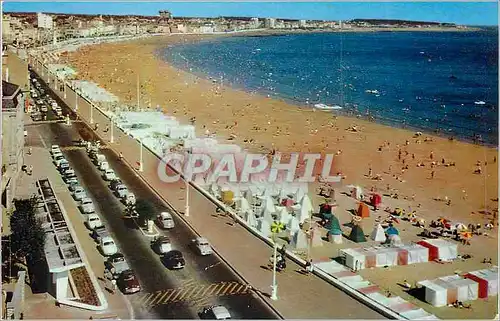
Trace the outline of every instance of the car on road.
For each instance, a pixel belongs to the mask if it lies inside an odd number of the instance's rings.
[[[34,98],[38,98],[38,93],[34,90],[32,88],[31,93],[31,97]]]
[[[66,173],[71,174],[69,173],[74,173],[74,170],[70,167],[67,167],[59,169],[60,174],[64,176]]]
[[[211,246],[206,238],[202,237],[197,237],[196,239],[192,240],[192,243],[194,247],[198,253],[199,254],[203,256],[210,255],[213,253]]]
[[[174,228],[175,224],[173,218],[171,214],[167,212],[161,212],[157,217],[157,222],[158,226],[164,229],[169,229]]]
[[[71,184],[79,183],[78,180],[78,178],[76,177],[71,177],[73,178],[69,178],[66,180],[66,184],[70,185]]]
[[[98,168],[99,170],[104,171],[110,168],[110,166],[108,162],[106,161],[101,161],[100,163],[99,161]]]
[[[47,105],[43,104],[42,104],[40,108],[41,112],[48,112],[48,108]]]
[[[177,250],[172,250],[164,255],[162,258],[163,264],[169,269],[180,269],[184,268],[185,264],[185,260],[183,257],[183,253]]]
[[[63,162],[67,162],[67,161],[62,154],[60,154],[54,158],[54,163],[58,168],[62,161]]]
[[[85,199],[84,197],[81,201],[80,207],[83,213],[86,214],[94,213],[95,212],[95,208],[93,203],[91,199],[87,197]]]
[[[118,252],[118,250],[117,246],[115,242],[111,236],[106,236],[102,238],[101,238],[99,246],[104,256],[110,256]]]
[[[59,164],[58,169],[60,172],[64,171],[70,168],[69,162],[68,161],[64,161]]]
[[[112,180],[109,185],[109,186],[112,191],[116,191],[116,188],[121,185],[123,185],[123,183],[119,178],[115,178],[117,179]]]
[[[105,263],[105,267],[112,273],[115,279],[123,272],[130,269],[130,268],[123,254],[119,253],[115,253],[109,257]]]
[[[43,118],[41,113],[39,112],[35,112],[31,114],[31,117],[33,121],[41,121]]]
[[[61,150],[58,145],[56,148],[52,148],[51,151],[52,158],[55,158],[57,156],[63,155]]]
[[[102,225],[102,226],[94,228],[91,234],[91,237],[98,243],[100,243],[101,239],[106,236],[110,236],[110,233],[104,225]]]
[[[231,316],[227,308],[221,305],[216,305],[218,306],[205,307],[200,314],[200,318],[202,319],[223,320],[231,319]]]
[[[87,216],[86,223],[88,228],[92,230],[93,230],[96,228],[103,226],[103,224],[100,218],[97,214],[93,213],[94,214],[88,214]]]
[[[71,191],[69,192],[74,192],[77,187],[81,187],[81,185],[77,182],[78,183],[74,183],[68,184],[68,189]]]
[[[71,174],[67,174],[63,176],[63,181],[67,184],[71,183],[69,182],[73,182],[77,181],[77,175],[74,173],[69,173]]]
[[[100,163],[106,161],[105,155],[101,154],[93,153],[91,153],[91,157],[93,161],[94,165],[99,166]]]
[[[116,176],[115,172],[111,169],[108,169],[104,172],[103,177],[106,181],[108,181],[112,180],[116,178]]]
[[[82,187],[80,186],[76,188],[75,189],[73,192],[73,198],[78,201],[80,201],[85,198],[87,198],[87,195],[85,189]]]
[[[155,252],[160,254],[164,254],[169,252],[172,251],[172,245],[170,239],[166,236],[160,236],[155,238],[152,242],[152,247]]]
[[[128,193],[128,190],[126,186],[122,184],[116,187],[116,191],[115,192],[116,194],[120,199],[126,197]]]
[[[128,192],[126,196],[122,198],[122,202],[126,205],[132,205],[136,203],[135,193],[134,195],[132,192]]]
[[[131,294],[139,292],[141,289],[140,283],[132,270],[126,270],[128,271],[123,271],[118,278],[117,283],[118,288],[125,294]]]

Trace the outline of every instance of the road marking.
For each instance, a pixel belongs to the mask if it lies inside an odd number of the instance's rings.
[[[47,146],[41,134],[38,130],[37,128],[38,137],[39,136],[43,146],[44,146],[45,149],[47,149]]]
[[[183,282],[191,285],[183,287],[143,294],[134,302],[144,308],[150,308],[154,306],[184,301],[191,302],[196,302],[210,297],[245,294],[248,293],[250,288],[246,285],[238,282],[222,282],[210,284],[192,284],[197,281],[193,281]]]

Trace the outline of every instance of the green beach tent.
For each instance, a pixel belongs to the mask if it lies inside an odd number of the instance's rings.
[[[367,242],[365,241],[367,241],[361,226],[355,224],[351,231],[349,238],[351,240],[357,243]]]
[[[342,232],[339,220],[338,219],[335,215],[332,215],[328,224],[325,226],[328,230],[331,235],[342,235]]]

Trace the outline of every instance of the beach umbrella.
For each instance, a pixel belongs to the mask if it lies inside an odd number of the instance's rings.
[[[291,218],[291,216],[288,212],[286,207],[281,206],[277,207],[279,206],[276,207],[278,213],[278,217],[279,221],[285,225],[287,225]]]
[[[460,231],[466,231],[468,229],[466,225],[462,223],[458,223],[455,225],[455,229],[459,230]]]
[[[307,249],[308,247],[308,239],[306,233],[300,229],[298,229],[298,230],[294,232],[290,245],[294,248],[297,249]]]
[[[265,237],[270,237],[271,235],[271,227],[272,221],[269,221],[264,218],[262,218],[258,221],[257,228],[262,236],[263,235]]]
[[[308,195],[306,194],[305,194],[300,201],[300,205],[308,211],[311,212],[313,211],[313,208],[312,203]]]
[[[393,226],[390,226],[390,227],[386,229],[385,233],[390,236],[391,235],[399,235],[399,231]]]
[[[251,212],[246,213],[246,217],[245,220],[248,226],[255,227],[257,224],[257,220],[255,216],[255,213],[251,211]]]
[[[293,234],[298,230],[300,230],[300,223],[298,218],[292,215],[287,225],[287,229],[289,230],[291,235],[295,235]]]
[[[247,213],[252,212],[252,210],[248,202],[245,198],[240,198],[239,201],[239,209],[238,211],[239,215],[243,217],[244,214]]]

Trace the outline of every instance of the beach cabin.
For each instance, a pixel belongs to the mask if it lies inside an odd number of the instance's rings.
[[[470,272],[464,275],[465,278],[472,280],[478,283],[479,288],[478,291],[478,298],[487,298],[491,296],[495,296],[498,295],[498,267],[490,269],[486,269],[475,271]]]
[[[458,246],[456,243],[452,243],[442,239],[430,239],[426,240],[420,241],[416,243],[429,249],[429,261],[439,260],[446,261],[450,261],[456,259],[458,254]]]

